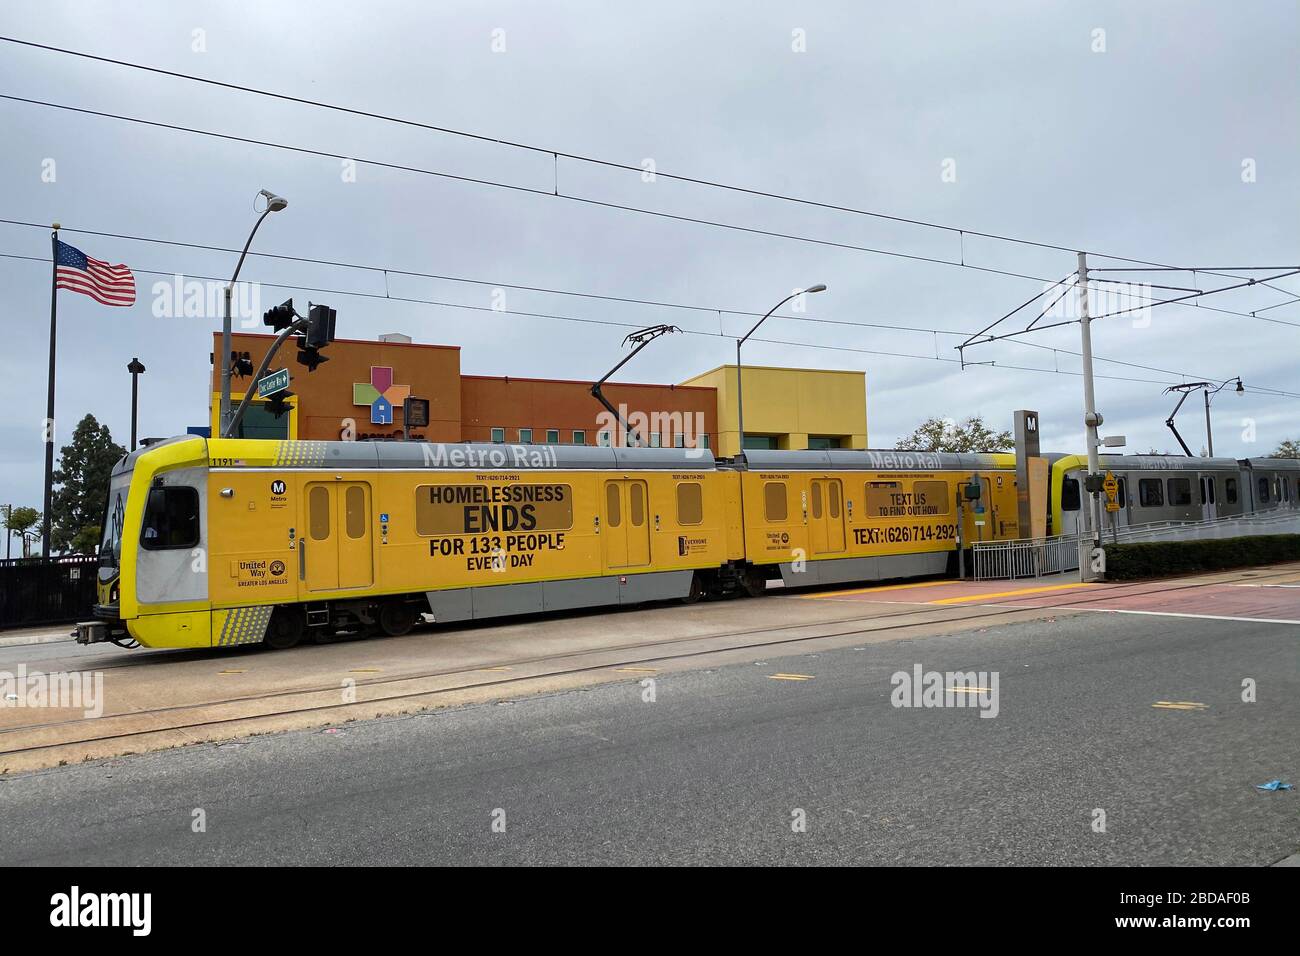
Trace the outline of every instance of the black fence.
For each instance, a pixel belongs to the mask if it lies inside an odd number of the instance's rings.
[[[90,618],[96,599],[97,556],[91,555],[70,555],[44,559],[40,558],[0,560],[0,629],[75,622]]]

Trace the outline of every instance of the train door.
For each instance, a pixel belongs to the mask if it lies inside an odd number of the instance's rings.
[[[845,550],[845,537],[842,486],[840,479],[812,479],[810,490],[810,549],[812,554],[837,553]]]
[[[644,480],[606,480],[604,488],[604,555],[606,566],[612,568],[644,566],[650,564],[650,550],[647,489]]]
[[[1218,517],[1217,504],[1217,492],[1215,476],[1202,474],[1199,479],[1202,510],[1202,520],[1210,520]]]
[[[370,528],[370,489],[368,484],[360,482],[312,482],[307,484],[304,497],[307,514],[303,524],[306,533],[300,537],[299,558],[305,590],[309,592],[364,587],[373,584],[373,552]]]

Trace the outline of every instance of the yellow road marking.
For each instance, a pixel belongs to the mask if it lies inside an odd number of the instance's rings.
[[[1070,589],[1093,587],[1091,583],[1076,582],[1076,583],[1028,588],[1010,591],[976,594],[940,599],[928,603],[935,605],[941,605],[984,600],[1049,592]]]
[[[615,672],[622,673],[657,673],[659,669],[646,667],[622,667],[620,668],[615,668]]]
[[[1203,710],[1208,708],[1208,705],[1204,703],[1187,701],[1158,701],[1152,705],[1153,708],[1181,710]]]
[[[815,679],[814,675],[791,674],[783,673],[779,673],[774,675],[769,675],[769,679],[796,681],[803,681]]]
[[[493,666],[491,667],[486,667],[475,669],[479,671],[487,671],[500,672],[509,671],[513,668],[506,666]]]
[[[958,583],[951,580],[942,580],[901,584],[833,591],[817,592],[818,593],[795,595],[802,599],[812,599],[898,590],[940,586]]]
[[[946,693],[991,693],[990,689],[983,687],[945,687]]]
[[[349,670],[349,673],[377,673],[381,672],[381,669],[377,668],[360,668]]]
[[[227,670],[218,671],[219,675],[232,675],[245,673],[248,671],[241,669],[225,669]]]

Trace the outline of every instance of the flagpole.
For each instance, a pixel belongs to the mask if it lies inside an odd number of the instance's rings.
[[[44,501],[42,521],[42,558],[49,558],[50,552],[54,438],[57,299],[58,231],[60,224],[55,222],[51,237],[52,265],[49,356],[47,399],[47,413],[44,425],[45,447]]]

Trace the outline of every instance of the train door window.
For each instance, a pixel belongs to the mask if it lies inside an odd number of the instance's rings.
[[[788,514],[786,483],[782,482],[767,482],[764,486],[764,497],[765,517],[768,522],[783,522],[787,520]]]
[[[1169,504],[1173,506],[1185,506],[1191,504],[1191,487],[1189,478],[1180,477],[1167,479]]]
[[[616,528],[621,525],[621,512],[619,486],[617,482],[609,481],[606,485],[606,520],[609,527]]]
[[[829,517],[833,519],[839,519],[841,515],[840,486],[839,481],[829,481],[828,496]]]
[[[1258,487],[1260,502],[1266,504],[1269,500],[1269,480],[1265,477],[1258,478]]]
[[[353,484],[347,488],[345,496],[345,528],[347,536],[352,539],[358,539],[364,537],[366,532],[366,499],[365,490],[360,484]]]
[[[1118,482],[1117,503],[1121,508],[1127,506],[1127,491],[1125,478],[1119,478]]]
[[[199,498],[196,488],[182,486],[152,487],[147,498],[141,534],[141,546],[150,550],[193,548],[199,544]]]
[[[703,522],[702,489],[701,484],[696,482],[678,483],[677,490],[677,520],[679,525],[697,525]]]
[[[314,485],[311,489],[308,500],[309,520],[309,531],[311,539],[319,541],[327,539],[330,534],[330,496],[328,487],[321,485]]]
[[[645,515],[644,486],[639,482],[632,482],[629,486],[629,519],[632,526],[639,527],[645,522]]]
[[[1161,481],[1155,478],[1145,478],[1139,480],[1139,502],[1142,507],[1161,507],[1164,503],[1163,487]]]
[[[584,430],[573,430],[572,435],[572,441],[574,445],[586,445],[586,434]]]
[[[822,483],[818,481],[813,481],[811,491],[811,515],[813,519],[821,519],[823,513],[822,490]]]
[[[1208,495],[1206,487],[1206,478],[1203,476],[1199,476],[1199,504],[1205,505],[1204,504],[1208,503]]]
[[[1238,496],[1237,479],[1228,477],[1225,481],[1225,489],[1226,499],[1229,504],[1235,504],[1238,500]]]
[[[1062,484],[1061,507],[1063,511],[1078,511],[1080,507],[1080,488],[1078,480],[1070,477],[1065,477]]]
[[[1206,486],[1208,490],[1208,504],[1216,504],[1216,478],[1212,476],[1206,479]]]
[[[502,427],[493,427],[490,431],[490,440],[494,443],[505,443],[505,429]]]
[[[1273,497],[1275,501],[1280,501],[1282,497],[1280,491],[1280,483],[1278,478],[1274,477],[1272,481],[1273,487]]]

